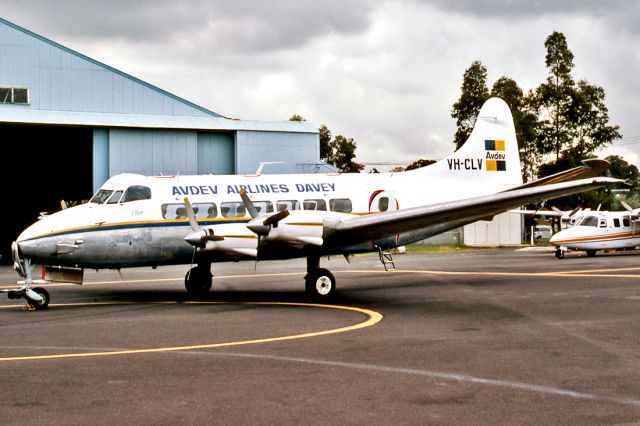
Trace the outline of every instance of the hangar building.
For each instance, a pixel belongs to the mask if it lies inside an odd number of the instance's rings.
[[[7,262],[11,242],[24,227],[36,219],[40,211],[56,211],[61,200],[86,200],[110,176],[123,172],[166,175],[206,173],[254,173],[262,161],[284,162],[266,167],[264,172],[280,173],[317,171],[319,166],[319,131],[308,122],[270,122],[229,119],[77,52],[10,22],[0,18],[0,131],[4,152],[1,158],[0,177],[4,183],[5,208],[0,236],[0,253]]]

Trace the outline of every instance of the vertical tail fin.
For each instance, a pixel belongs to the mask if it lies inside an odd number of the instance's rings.
[[[446,158],[419,170],[437,176],[485,182],[489,184],[504,185],[516,185],[522,183],[522,177],[518,147],[512,115],[508,105],[502,100],[498,98],[491,98],[485,102],[481,109],[471,134],[465,143],[455,152]]]

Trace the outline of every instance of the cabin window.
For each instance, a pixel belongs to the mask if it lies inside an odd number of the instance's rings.
[[[141,200],[146,200],[151,199],[151,189],[145,186],[134,185],[136,186],[131,186],[127,189],[122,202],[124,203],[127,202]]]
[[[223,202],[220,206],[221,213],[223,217],[242,217],[246,215],[246,209],[242,202]]]
[[[273,212],[274,211],[273,207],[273,203],[269,201],[254,201],[253,203],[255,207],[258,214],[260,215]]]
[[[581,222],[580,220],[579,226],[589,226],[596,227],[598,223],[598,218],[594,216],[585,216]]]
[[[92,203],[101,204],[105,202],[113,192],[112,190],[103,190],[101,189],[91,198],[89,202]]]
[[[381,197],[378,202],[378,208],[380,212],[384,212],[388,210],[389,202],[389,198],[387,197]]]
[[[599,227],[601,228],[605,228],[607,227],[607,223],[605,219],[600,219],[599,223]]]
[[[620,227],[620,222],[619,218],[614,218],[613,221],[615,227]]]
[[[341,198],[343,199],[331,199],[329,203],[331,212],[332,211],[347,213],[350,213],[352,210],[352,204],[351,200],[346,198]]]
[[[162,204],[161,209],[162,217],[169,220],[180,219],[184,219],[188,218],[186,207],[183,203],[177,203],[173,204]],[[192,205],[192,208],[197,219],[215,218],[217,215],[217,208],[215,203],[197,203]]]
[[[107,201],[107,204],[115,204],[119,202],[122,196],[123,192],[124,191],[119,190],[114,192],[113,193],[109,198]]]
[[[300,202],[296,200],[278,200],[276,203],[276,208],[278,212],[286,210],[292,211],[293,210],[300,210]]]
[[[629,227],[630,225],[630,218],[628,217],[623,217],[623,226],[625,227]]]
[[[303,209],[306,210],[321,210],[325,211],[327,210],[326,201],[322,199],[308,199],[303,201]]]

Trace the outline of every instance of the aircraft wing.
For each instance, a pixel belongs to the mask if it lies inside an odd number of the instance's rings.
[[[515,187],[509,190],[509,191],[557,183],[589,178],[600,176],[609,169],[610,163],[606,160],[595,158],[583,160],[583,165],[561,172],[532,181]]]
[[[375,214],[339,221],[324,223],[324,241],[327,246],[339,247],[377,240],[416,230],[422,230],[426,235],[433,231],[432,235],[492,216],[528,203],[540,202],[546,200],[623,182],[622,180],[605,177],[599,177],[513,190],[472,198],[428,205],[412,208]]]
[[[522,214],[525,215],[537,216],[550,217],[561,217],[568,213],[563,212],[559,212],[548,210],[540,210],[514,209],[512,210],[508,210],[509,212]]]

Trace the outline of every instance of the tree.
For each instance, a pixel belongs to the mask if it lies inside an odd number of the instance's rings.
[[[589,84],[586,80],[580,80],[573,92],[573,102],[570,110],[573,135],[573,144],[576,154],[579,158],[585,158],[592,155],[596,150],[609,144],[615,139],[621,138],[622,136],[617,125],[608,125],[609,119],[608,110],[604,102],[605,94],[603,87]]]
[[[616,155],[612,155],[605,158],[608,162],[609,160],[610,166],[607,172],[607,176],[623,179],[628,186],[630,191],[628,193],[616,194],[614,198],[618,205],[612,207],[619,207],[619,200],[624,200],[631,206],[634,208],[640,207],[640,173],[638,169],[635,165],[629,163],[622,158]]]
[[[471,65],[464,73],[463,81],[460,98],[453,105],[451,115],[456,121],[457,130],[454,136],[454,142],[456,146],[456,150],[460,148],[468,138],[474,126],[478,114],[483,104],[489,97],[489,91],[486,84],[487,74],[487,70],[480,61],[476,60]]]
[[[303,122],[307,120],[303,117],[297,114],[293,114],[289,119],[289,121]]]
[[[571,144],[571,124],[569,120],[569,113],[572,102],[573,88],[574,84],[571,74],[574,56],[568,47],[566,39],[562,33],[555,31],[545,40],[545,46],[547,50],[545,61],[546,66],[549,72],[546,82],[541,84],[536,90],[536,105],[539,119],[538,124],[538,150],[543,154],[554,153],[557,161],[560,157],[562,148]]]
[[[333,161],[333,151],[331,146],[331,142],[332,136],[331,132],[324,123],[319,129],[320,151],[320,159],[332,165]]]
[[[525,182],[535,179],[535,175],[538,167],[542,160],[541,156],[536,149],[536,145],[537,131],[536,127],[537,119],[533,105],[533,95],[531,91],[525,96],[522,90],[513,79],[503,76],[496,81],[493,86],[491,92],[491,97],[498,97],[504,100],[510,108],[513,117],[515,130],[519,148],[522,171]]]
[[[319,129],[320,159],[338,168],[343,172],[361,172],[365,166],[354,161],[357,145],[353,138],[347,138],[341,135],[336,136],[332,141],[332,134],[328,127],[322,124]],[[288,121],[306,121],[306,119],[298,114],[293,114]]]
[[[354,161],[357,145],[353,138],[347,138],[341,135],[337,135],[330,144],[333,154],[332,153],[333,162],[331,163],[345,173],[358,173],[365,167],[361,164],[357,163]]]
[[[436,162],[435,160],[425,159],[419,159],[409,164],[404,170],[407,171],[420,168],[427,166]]]

